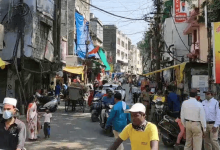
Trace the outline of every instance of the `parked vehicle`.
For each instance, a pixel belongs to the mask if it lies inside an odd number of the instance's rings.
[[[111,110],[110,106],[107,107],[102,105],[102,108],[106,108],[106,114],[104,120],[105,118],[104,123],[103,125],[101,116],[100,114],[100,120],[99,118],[100,122],[100,125],[102,129],[105,129],[105,126],[108,118],[110,114]],[[111,136],[109,137],[113,137],[114,136],[112,126],[110,127],[106,130],[105,131],[106,135]]]
[[[159,121],[158,128],[160,129],[160,133],[162,136],[162,141],[165,146],[173,146],[176,142],[179,132],[180,134],[180,129],[177,122],[175,122],[175,118],[171,117],[167,115],[166,114],[160,122]],[[185,142],[184,138],[183,140],[182,138],[181,144],[184,144]]]
[[[109,89],[111,85],[112,85],[112,90],[113,88],[114,92],[118,92],[121,93],[122,97],[122,100],[125,101],[126,99],[126,90],[122,88],[123,87],[116,84],[104,84],[106,85],[103,85],[102,93],[105,94],[106,94],[106,89]]]
[[[91,114],[91,118],[92,122],[94,122],[99,121],[99,117],[101,113],[102,107],[102,100],[101,102],[102,98],[103,97],[98,97],[96,95],[92,101],[91,107],[90,110]]]
[[[38,93],[35,94],[35,95],[38,101],[37,104],[38,102],[38,111],[40,112],[44,112],[47,108],[48,110],[49,108],[50,112],[55,112],[57,110],[58,106],[58,100],[53,96],[43,96]]]
[[[153,122],[155,122],[157,124],[162,120],[163,116],[164,115],[165,115],[164,103],[160,101],[156,100],[153,100],[152,102],[153,106],[154,104],[155,110],[153,113],[153,117],[151,118],[153,118]]]

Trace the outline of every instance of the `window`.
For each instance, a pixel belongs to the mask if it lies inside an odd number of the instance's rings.
[[[125,55],[125,59],[128,59],[128,55],[126,53]]]
[[[120,38],[118,38],[118,42],[117,40],[118,45],[120,45]]]
[[[121,42],[122,47],[126,46],[124,45],[124,41]]]
[[[124,58],[124,52],[121,52],[121,56],[123,60]]]
[[[50,26],[49,26],[46,24],[42,22],[40,22],[39,25],[38,24],[36,31],[37,29],[35,41],[36,45],[37,46],[35,51],[33,51],[33,57],[35,58],[42,59],[44,58],[45,50],[47,45],[49,30],[50,30]]]
[[[117,50],[117,56],[121,57],[120,56],[120,50]]]
[[[128,44],[126,42],[126,51],[128,48]]]

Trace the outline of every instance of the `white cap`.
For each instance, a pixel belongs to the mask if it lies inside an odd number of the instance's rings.
[[[146,107],[141,103],[137,103],[135,104],[131,107],[132,108],[125,111],[127,112],[139,112],[146,113]]]
[[[13,98],[5,97],[7,98],[4,98],[3,104],[9,104],[14,106],[15,108],[17,104],[17,100]]]

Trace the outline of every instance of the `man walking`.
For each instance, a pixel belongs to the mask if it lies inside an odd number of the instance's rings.
[[[24,145],[26,138],[26,127],[24,123],[16,118],[17,117],[14,117],[17,111],[16,107],[17,103],[17,100],[13,98],[5,98],[3,102],[4,106],[3,111],[3,119],[1,123],[0,121],[0,149],[15,150],[20,150],[24,149]]]
[[[114,96],[115,104],[111,110],[110,116],[109,117],[107,121],[105,129],[106,129],[110,126],[113,125],[113,133],[116,139],[117,139],[119,135],[125,127],[127,124],[131,122],[130,114],[123,112],[127,109],[129,109],[129,107],[125,102],[121,100],[122,98],[121,94],[120,93],[116,93]],[[117,150],[124,150],[123,144],[121,144],[118,148]]]
[[[146,108],[143,104],[139,103],[135,103],[130,110],[127,110],[130,112],[131,116],[132,123],[126,126],[119,136],[113,144],[109,149],[110,150],[116,150],[122,142],[130,138],[131,144],[131,149],[134,150],[158,150],[159,141],[159,137],[158,132],[156,125],[146,121],[145,118]]]
[[[206,100],[203,101],[202,104],[204,108],[206,116],[206,120],[207,128],[204,137],[204,144],[205,150],[220,150],[219,144],[218,142],[219,122],[220,118],[218,118],[220,114],[219,109],[219,103],[213,96],[213,92],[211,91],[208,91],[203,93],[206,93]]]
[[[196,100],[197,92],[197,90],[195,89],[191,89],[190,92],[190,98],[187,100],[183,102],[181,110],[181,121],[182,123],[186,129],[186,141],[185,145],[184,150],[201,150],[202,148],[202,140],[203,134],[206,130],[206,123],[205,116],[205,112],[201,103]]]

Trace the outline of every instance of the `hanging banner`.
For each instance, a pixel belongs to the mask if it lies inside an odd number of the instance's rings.
[[[174,10],[175,14],[174,18],[176,23],[181,23],[186,21],[187,19],[187,12],[186,5],[186,1],[178,0],[174,0],[174,7],[175,5]]]
[[[214,82],[216,83],[220,83],[220,41],[219,43],[220,39],[220,22],[216,22],[212,23],[212,29],[213,35],[212,33],[213,49],[213,72]]]

